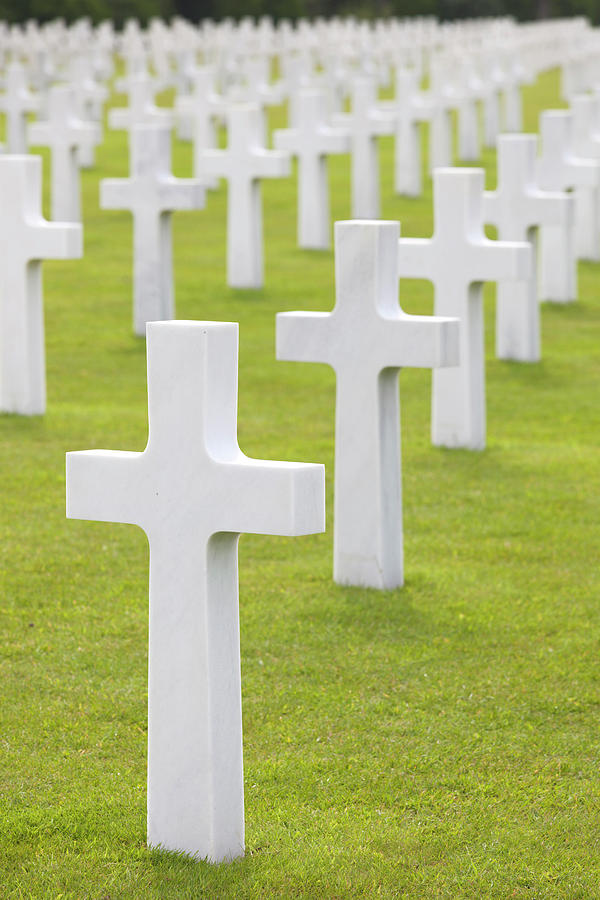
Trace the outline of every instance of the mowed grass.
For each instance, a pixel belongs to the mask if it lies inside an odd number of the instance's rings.
[[[328,526],[326,534],[291,540],[244,535],[240,543],[240,599],[247,852],[244,859],[218,867],[145,848],[148,542],[135,527],[65,520],[64,452],[95,447],[143,450],[147,434],[145,346],[131,331],[131,220],[127,213],[98,210],[98,178],[127,175],[125,134],[107,131],[93,171],[83,172],[85,258],[44,265],[48,398],[45,417],[0,416],[0,625],[1,629],[0,826],[0,898],[344,898],[349,897],[592,898],[600,897],[599,664],[600,323],[599,266],[581,265],[579,302],[543,308],[543,362],[534,366],[495,361],[493,289],[486,288],[488,448],[480,453],[432,449],[429,438],[430,372],[410,369],[401,374],[406,586],[389,592],[339,587],[332,582],[333,373],[324,366],[276,362],[274,354],[274,315],[286,309],[330,309],[334,301],[333,254],[298,250],[295,239],[296,191],[294,178],[263,185],[266,288],[248,292],[225,287],[226,187],[209,195],[206,209],[173,217],[177,317],[240,322],[239,439],[243,451],[255,457],[323,462],[327,466]],[[383,216],[401,221],[403,235],[431,234],[431,186],[418,201],[396,197],[392,190],[392,142],[381,144]],[[535,129],[540,108],[560,105],[556,71],[524,91],[526,128]],[[349,160],[331,158],[332,216],[349,218]],[[400,283],[400,301],[409,312],[431,313],[432,289],[425,281]],[[177,175],[190,175],[191,148],[175,143],[174,168]],[[489,187],[494,186],[493,154],[485,153]],[[273,110],[272,125],[285,124],[283,110]]]

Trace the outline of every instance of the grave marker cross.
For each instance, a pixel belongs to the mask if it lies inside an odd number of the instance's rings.
[[[500,240],[528,241],[532,245],[533,261],[530,277],[526,280],[512,283],[500,282],[497,287],[496,310],[496,353],[499,358],[530,362],[534,362],[540,359],[540,309],[538,299],[536,268],[537,229],[540,225],[556,226],[565,229],[572,226],[573,198],[564,193],[552,193],[539,190],[535,182],[535,168],[537,136],[521,134],[499,136],[497,155],[498,186],[495,192],[485,192],[483,203],[484,222],[496,226]]]
[[[578,259],[594,262],[600,260],[600,187],[579,186],[574,188],[575,200],[575,252]],[[597,102],[595,97],[590,95],[577,95],[571,100],[573,150],[577,157],[600,161],[600,133],[596,130]]]
[[[149,618],[148,791],[148,845],[179,851],[217,862],[244,854],[243,773],[237,559],[238,538],[241,532],[294,536],[324,530],[324,467],[246,458],[237,444],[237,325],[227,323],[175,322],[147,325],[149,440],[143,453],[97,450],[67,454],[67,517],[136,524],[147,534],[150,549]]]
[[[435,289],[435,314],[460,318],[460,362],[458,366],[433,372],[432,421],[432,440],[435,445],[481,449],[485,446],[485,388],[482,285],[485,281],[517,280],[527,278],[531,268],[531,248],[524,244],[489,240],[484,236],[482,203],[484,179],[483,169],[441,169],[434,171],[434,233],[431,239],[401,239],[399,243],[399,277],[422,278],[432,281]]]
[[[351,176],[352,214],[354,218],[376,219],[380,217],[380,199],[377,136],[394,134],[395,120],[395,111],[377,106],[376,87],[374,80],[368,77],[361,77],[354,80],[352,92],[352,113],[339,113],[333,116],[334,124],[348,129],[351,140]]]
[[[115,130],[131,130],[135,125],[144,124],[160,124],[172,127],[174,116],[172,111],[157,107],[153,101],[154,90],[152,81],[146,74],[138,74],[131,79],[129,90],[129,106],[110,109],[108,116],[109,127]]]
[[[407,196],[421,196],[422,190],[421,123],[428,119],[427,104],[419,90],[418,71],[398,67],[396,71],[395,84],[395,100],[391,103],[396,112],[396,122],[394,152],[394,182],[395,192]]]
[[[228,116],[229,145],[226,150],[205,150],[203,154],[202,174],[213,175],[226,178],[228,182],[227,233],[227,281],[230,286],[241,288],[260,288],[263,283],[263,246],[260,178],[275,178],[288,176],[290,169],[289,154],[265,149],[264,145],[262,119],[258,106],[251,104],[231,106]]]
[[[335,228],[336,304],[332,313],[304,312],[281,313],[277,317],[277,359],[326,363],[336,372],[335,480],[334,499],[334,579],[339,583],[390,589],[403,584],[403,551],[398,376],[400,367],[431,367],[457,364],[458,326],[457,321],[405,314],[398,305],[398,249],[399,225],[393,222],[336,222]]]
[[[0,156],[0,193],[3,213],[0,219],[0,246],[3,250],[0,268],[0,411],[29,415],[43,414],[46,404],[41,260],[46,259],[67,259],[82,256],[82,230],[79,224],[50,223],[43,219],[40,210],[42,167],[41,156]]]
[[[298,157],[298,216],[297,223],[298,243],[300,247],[314,249],[327,249],[330,244],[330,221],[326,155],[350,152],[350,137],[347,131],[330,127],[326,124],[326,97],[323,91],[308,88],[300,90],[296,98],[294,128],[276,131],[274,135],[274,143],[276,148]]]
[[[39,101],[27,87],[25,69],[21,63],[13,61],[8,66],[6,72],[4,93],[0,98],[0,109],[6,114],[6,147],[9,154],[26,154],[27,150],[26,130],[27,114],[38,109]]]
[[[104,179],[100,186],[100,204],[103,209],[129,209],[133,216],[133,314],[135,335],[144,336],[147,321],[170,319],[174,317],[171,217],[172,211],[196,209],[204,206],[205,190],[200,180],[175,178],[171,173],[171,140],[169,126],[156,124],[133,125],[130,135],[130,177],[126,179]]]
[[[536,164],[536,182],[542,190],[556,191],[583,187],[594,194],[600,184],[600,161],[578,158],[573,149],[572,114],[565,110],[547,110],[540,115],[541,153]],[[568,302],[577,298],[577,264],[572,229],[554,225],[542,227],[540,233],[540,299],[556,302]]]
[[[36,145],[49,146],[51,150],[51,197],[52,219],[67,222],[81,222],[80,179],[78,157],[79,148],[100,143],[100,127],[97,123],[85,122],[73,114],[75,100],[72,88],[62,85],[56,85],[50,89],[48,103],[48,120],[34,122],[29,125],[28,138],[30,144]]]

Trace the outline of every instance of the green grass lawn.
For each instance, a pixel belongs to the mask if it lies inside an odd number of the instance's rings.
[[[48,405],[45,417],[0,416],[0,679],[0,898],[286,898],[301,897],[596,898],[600,896],[600,617],[598,564],[600,471],[600,305],[597,265],[581,265],[579,302],[543,308],[543,361],[536,366],[493,359],[494,290],[486,288],[488,449],[480,453],[434,449],[429,442],[430,371],[408,369],[401,375],[406,586],[391,592],[339,587],[332,582],[333,373],[325,366],[275,362],[274,317],[279,310],[332,308],[334,296],[333,254],[298,250],[295,239],[296,191],[293,178],[264,184],[266,287],[245,293],[225,287],[225,187],[209,195],[206,210],[174,215],[177,317],[240,322],[239,438],[250,456],[326,463],[329,529],[322,535],[293,539],[242,536],[240,547],[240,598],[247,854],[234,864],[215,866],[145,848],[147,625],[147,541],[134,527],[65,520],[64,451],[99,447],[142,451],[147,437],[145,346],[131,330],[131,220],[127,213],[99,211],[98,178],[127,175],[125,133],[107,131],[95,170],[83,173],[85,259],[44,264]],[[400,221],[404,236],[431,234],[431,187],[420,200],[399,199],[392,192],[392,143],[381,145],[383,216]],[[526,129],[535,130],[539,109],[559,105],[556,71],[525,90]],[[330,161],[333,218],[349,217],[349,160],[341,156]],[[409,312],[431,313],[432,289],[426,282],[401,282],[400,301]],[[190,146],[174,145],[174,171],[190,174]],[[493,154],[485,153],[489,187],[494,187]],[[283,110],[274,110],[271,124],[284,125]]]

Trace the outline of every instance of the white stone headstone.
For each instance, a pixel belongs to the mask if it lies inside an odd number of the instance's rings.
[[[453,161],[452,134],[452,111],[456,105],[456,100],[448,90],[445,81],[445,76],[436,75],[437,71],[434,66],[431,73],[431,82],[428,90],[425,94],[429,124],[429,153],[428,158],[430,174],[437,168],[451,166]]]
[[[228,114],[228,147],[224,150],[204,150],[201,175],[224,177],[228,182],[227,240],[227,282],[230,286],[240,288],[260,288],[263,284],[263,253],[262,206],[260,184],[260,179],[286,177],[290,172],[290,156],[286,153],[265,149],[262,121],[259,108],[251,103],[231,107]]]
[[[536,163],[536,182],[542,190],[554,191],[578,188],[586,188],[592,191],[597,190],[600,184],[600,162],[592,159],[582,159],[573,152],[572,114],[565,110],[550,110],[542,112],[540,119],[541,153]],[[540,233],[540,298],[553,302],[568,302],[577,299],[577,262],[572,231],[559,226],[542,226]]]
[[[435,315],[457,317],[460,321],[460,362],[458,366],[433,371],[432,422],[432,441],[434,445],[478,450],[484,448],[486,439],[485,377],[482,287],[484,281],[523,280],[529,277],[532,263],[531,246],[521,243],[489,240],[484,236],[482,203],[483,199],[484,174],[482,169],[437,169],[434,173],[434,233],[431,239],[399,239],[399,277],[428,279],[435,287]]]
[[[334,492],[334,579],[340,583],[391,589],[403,584],[403,550],[398,373],[402,367],[434,367],[458,363],[458,323],[451,320],[405,314],[398,304],[398,223],[357,221],[335,223],[336,304],[332,313],[304,312],[281,313],[277,317],[277,359],[326,363],[336,372],[335,487]]]
[[[330,245],[330,233],[329,190],[327,174],[327,155],[350,152],[350,137],[346,129],[330,127],[327,123],[326,96],[322,90],[306,88],[300,90],[296,99],[295,127],[274,132],[274,146],[297,157],[298,163],[298,201],[297,224],[298,246],[310,249],[327,249]]]
[[[191,89],[189,93],[177,95],[174,106],[178,137],[182,140],[194,140],[195,123],[198,117],[205,119],[212,125],[215,111],[224,111],[224,100],[218,96],[215,86],[216,76],[214,66],[195,67],[191,75]],[[202,147],[215,147],[217,141],[213,138],[205,141]]]
[[[5,113],[6,121],[6,151],[11,154],[25,154],[27,150],[26,129],[28,113],[36,111],[39,107],[38,98],[27,88],[26,71],[23,65],[18,62],[11,62],[7,68],[5,77],[4,94],[0,96],[0,109]]]
[[[373,79],[368,77],[355,78],[352,88],[352,112],[337,114],[333,117],[334,124],[348,130],[351,138],[351,172],[352,214],[353,218],[377,219],[380,215],[380,196],[378,151],[377,140],[378,136],[394,134],[395,116],[394,112],[377,106],[376,85]]]
[[[428,107],[418,87],[418,74],[416,70],[399,67],[396,72],[395,84],[396,86],[394,104],[396,111],[394,170],[394,184],[396,193],[407,196],[420,196],[422,192],[422,170],[421,123],[428,119]]]
[[[208,189],[216,189],[218,185],[218,178],[203,177],[203,154],[206,149],[216,149],[218,145],[217,136],[217,120],[226,117],[227,109],[227,104],[223,97],[213,90],[214,75],[211,67],[201,67],[195,71],[193,93],[189,98],[190,102],[187,107],[191,122],[191,133],[193,144],[193,171],[195,177],[202,178]]]
[[[69,67],[69,83],[74,92],[74,111],[79,118],[99,123],[102,130],[103,110],[104,104],[108,96],[108,88],[95,80],[93,66],[93,59],[84,54],[78,54],[71,59]],[[81,146],[78,151],[78,160],[81,168],[93,168],[95,160],[95,148],[93,144],[89,143]]]
[[[110,109],[108,115],[109,127],[116,130],[131,130],[135,125],[144,124],[158,124],[172,126],[174,119],[174,113],[170,110],[158,107],[154,102],[154,86],[152,81],[146,74],[141,74],[132,78],[129,87],[129,106]]]
[[[43,414],[46,406],[44,333],[41,263],[45,259],[66,259],[80,257],[82,253],[82,230],[80,224],[48,223],[41,215],[41,192],[42,162],[39,156],[16,156],[0,156],[0,196],[3,202],[0,223],[0,411],[26,415]]]
[[[527,241],[532,245],[533,261],[530,277],[524,281],[498,282],[496,297],[496,353],[499,358],[528,362],[538,361],[540,357],[540,310],[538,298],[536,252],[538,228],[543,225],[556,226],[566,230],[573,227],[573,198],[563,192],[545,192],[537,187],[535,177],[537,135],[514,134],[499,136],[497,156],[498,187],[494,192],[485,192],[483,203],[484,222],[496,226],[500,240]]]
[[[484,146],[495,149],[500,129],[500,89],[503,79],[502,69],[498,65],[493,52],[490,47],[487,52],[483,50],[477,57],[477,63],[481,77],[484,82],[483,111],[483,134]]]
[[[175,178],[171,172],[171,139],[169,126],[155,124],[133,125],[130,134],[130,177],[125,179],[104,179],[100,185],[100,206],[104,209],[128,209],[133,215],[133,308],[134,333],[139,336],[145,336],[147,321],[171,319],[175,316],[173,283],[171,217],[172,211],[198,209],[204,206],[205,194],[204,187],[200,180]]]
[[[510,52],[505,54],[504,63],[503,93],[504,107],[503,111],[504,131],[517,133],[522,132],[523,124],[523,115],[521,86],[526,80],[521,66]]]
[[[473,68],[472,61],[467,58],[462,60],[457,66],[457,74],[456,89],[458,116],[458,155],[460,160],[472,162],[480,159],[481,153],[479,135],[479,105],[483,98],[484,92],[483,84]]]
[[[28,143],[35,145],[48,146],[51,151],[51,201],[52,219],[67,222],[81,222],[80,177],[78,155],[79,149],[89,144],[94,145],[100,142],[100,126],[96,123],[82,121],[74,113],[74,96],[72,88],[61,84],[50,88],[48,100],[48,120],[32,122],[28,130]]]
[[[575,252],[579,259],[596,262],[600,259],[600,188],[591,188],[587,186],[574,187],[576,209],[575,216]],[[600,133],[597,129],[597,101],[593,95],[577,95],[571,100],[573,151],[578,158],[600,160]]]
[[[97,450],[67,454],[67,517],[136,524],[146,532],[150,548],[149,615],[148,794],[148,844],[218,862],[244,854],[244,823],[237,543],[241,532],[296,536],[325,530],[323,466],[265,461],[246,457],[237,444],[237,324],[204,322],[149,323],[148,328],[148,376],[149,440],[143,453]]]

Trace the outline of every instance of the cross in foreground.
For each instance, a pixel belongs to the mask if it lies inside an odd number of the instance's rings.
[[[149,323],[147,332],[149,440],[143,453],[97,450],[67,454],[67,517],[136,524],[146,532],[150,546],[148,766],[148,844],[218,862],[244,854],[244,828],[237,548],[240,532],[294,536],[325,530],[324,469],[319,465],[270,462],[245,457],[237,443],[237,374],[238,328],[234,323],[180,322]]]
[[[44,413],[46,405],[44,329],[42,297],[42,259],[74,259],[83,255],[81,224],[48,222],[41,216],[42,168],[41,156],[0,156],[0,193],[3,211],[0,221],[1,262],[0,267],[0,411],[31,415]]]
[[[336,406],[334,520],[334,578],[338,583],[389,589],[403,585],[403,549],[398,376],[400,368],[454,365],[458,362],[458,323],[454,320],[408,315],[398,305],[398,223],[356,221],[335,223],[336,304],[332,313],[304,312],[281,313],[277,317],[277,359],[330,364],[336,374]]]

